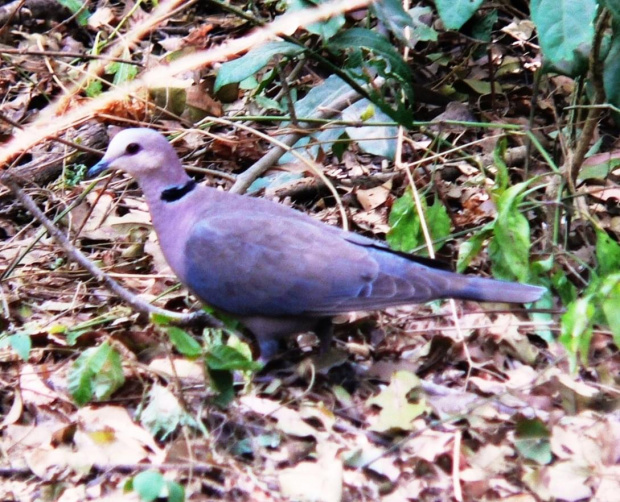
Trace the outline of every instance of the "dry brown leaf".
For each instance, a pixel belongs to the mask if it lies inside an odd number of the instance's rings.
[[[359,189],[355,192],[358,200],[364,210],[369,211],[378,207],[385,203],[390,195],[390,191],[388,187],[382,185],[377,187],[365,190]]]
[[[338,457],[338,445],[323,443],[317,446],[318,462],[302,462],[292,468],[284,469],[279,473],[279,482],[282,495],[301,502],[340,502],[342,498],[343,468],[342,462]]]

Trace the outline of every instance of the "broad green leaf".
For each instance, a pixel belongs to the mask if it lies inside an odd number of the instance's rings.
[[[32,345],[32,341],[30,335],[27,333],[17,333],[8,337],[8,341],[13,349],[23,361],[27,361],[29,357],[30,352]]]
[[[409,252],[425,244],[424,237],[419,216],[410,190],[407,190],[404,195],[393,204],[389,218],[390,230],[387,235],[387,241],[391,248],[398,251]],[[430,234],[433,241],[439,243],[435,246],[436,250],[441,248],[443,239],[450,234],[451,221],[443,204],[437,198],[431,207],[427,207],[424,198],[422,204]],[[425,255],[425,250],[420,253]]]
[[[597,268],[597,272],[600,277],[603,277],[609,274],[620,270],[620,245],[614,240],[603,230],[597,229],[596,233],[597,237],[596,248]]]
[[[491,264],[492,275],[498,279],[507,280],[514,280],[515,277],[508,263],[508,260],[503,252],[504,248],[498,243],[498,239],[492,237],[488,247],[488,253]]]
[[[57,0],[58,3],[67,8],[74,14],[79,13],[76,18],[79,25],[84,26],[88,23],[88,20],[91,15],[89,11],[85,6],[88,2],[77,0]]]
[[[534,461],[541,465],[545,465],[550,463],[552,459],[550,440],[551,433],[540,419],[536,418],[534,419],[521,419],[517,421],[516,428],[515,446],[519,452],[525,459]]]
[[[134,490],[144,502],[151,502],[157,499],[163,491],[166,481],[162,474],[156,471],[144,471],[134,476],[132,484]]]
[[[495,179],[495,183],[493,189],[494,193],[500,196],[504,193],[510,181],[509,176],[508,168],[504,160],[507,148],[507,140],[506,136],[502,136],[496,145],[493,152],[494,164],[497,169],[497,173]]]
[[[421,233],[420,222],[410,190],[407,190],[402,196],[394,202],[389,217],[389,221],[390,229],[386,237],[387,241],[391,248],[400,251],[409,252],[421,245],[420,238]]]
[[[615,345],[620,347],[620,273],[616,273],[608,276],[603,280],[599,290],[599,294],[601,301],[603,313],[607,324],[612,332]]]
[[[103,85],[101,81],[99,80],[91,80],[88,84],[85,90],[86,96],[92,98],[96,97],[102,93],[103,89]]]
[[[498,17],[498,13],[496,9],[492,9],[491,11],[479,20],[475,22],[474,26],[472,28],[472,36],[476,39],[485,42],[491,42],[493,30],[494,25],[497,23]]]
[[[253,371],[261,368],[263,366],[259,363],[247,358],[247,357],[234,347],[219,344],[210,347],[206,357],[206,361],[209,368],[213,370],[245,370]]]
[[[280,113],[287,113],[288,109],[285,102],[279,102],[275,100],[262,95],[258,95],[254,97],[255,103],[265,111],[274,110]]]
[[[539,41],[545,65],[548,69],[570,76],[577,76],[582,74],[586,71],[594,33],[594,21],[598,4],[596,0],[531,0],[530,5],[531,18],[537,28]]]
[[[362,122],[367,125],[360,127],[346,127],[345,130],[348,136],[353,140],[358,142],[360,148],[364,151],[373,155],[381,156],[390,159],[394,159],[396,148],[398,130],[396,126],[370,126],[370,124],[378,122],[392,122],[391,118],[381,110],[377,109],[375,105],[366,99],[362,99],[348,107],[341,113],[344,120],[356,122]]]
[[[460,245],[457,261],[456,270],[460,273],[464,272],[471,262],[480,252],[485,240],[489,238],[492,232],[493,224],[489,224],[476,233]]]
[[[168,494],[167,498],[167,502],[184,502],[185,498],[185,494],[184,487],[178,483],[171,480],[166,480],[166,486]]]
[[[412,18],[408,13],[404,11],[401,0],[377,0],[370,6],[381,23],[399,40],[404,44],[413,48],[415,44],[414,34],[412,27]],[[407,29],[409,29],[409,38],[406,37]]]
[[[249,195],[265,189],[273,189],[304,178],[304,173],[293,173],[285,171],[277,171],[272,174],[269,174],[255,180],[246,191]]]
[[[586,296],[570,304],[561,319],[561,332],[559,340],[565,347],[569,354],[570,365],[573,372],[576,370],[578,357],[586,365],[592,334],[592,320],[595,314],[595,309],[592,296]]]
[[[174,326],[170,326],[166,330],[171,342],[174,346],[182,355],[193,358],[200,356],[202,353],[202,347],[191,335],[181,328]]]
[[[343,14],[339,14],[322,21],[305,26],[306,30],[323,38],[324,42],[328,40],[336,34],[345,23],[345,17]],[[287,0],[288,5],[287,12],[293,12],[311,8],[318,4],[325,3],[327,0],[316,0],[312,1],[304,0]]]
[[[446,237],[450,235],[451,224],[451,220],[444,205],[441,202],[437,196],[432,205],[426,209],[426,219],[433,242],[438,243],[433,247],[437,250],[441,248]]]
[[[608,53],[605,59],[603,71],[603,80],[605,91],[605,96],[608,103],[620,108],[620,19],[614,17],[612,24],[613,35],[611,38],[611,45]],[[615,112],[614,117],[617,124],[619,120],[617,112]]]
[[[620,1],[618,0],[602,0],[601,2],[611,13],[614,21],[620,22]]]
[[[226,63],[222,64],[218,72],[214,86],[215,93],[225,85],[240,82],[253,75],[266,66],[272,58],[277,55],[288,56],[288,57],[298,55],[304,51],[304,47],[299,46],[288,42],[268,42],[250,51],[242,57]]]
[[[528,183],[524,182],[513,186],[506,190],[497,201],[498,211],[498,216],[493,228],[494,242],[501,252],[501,259],[506,260],[500,267],[510,270],[512,277],[522,282],[527,282],[530,277],[529,255],[530,249],[530,231],[528,219],[519,212],[518,205],[522,198],[522,193]],[[504,276],[500,278],[510,279]],[[495,265],[499,265],[496,260]]]
[[[553,289],[557,292],[564,305],[567,305],[577,299],[578,293],[576,286],[568,278],[564,270],[558,269],[551,277],[551,284],[553,285]]]
[[[106,74],[114,74],[113,84],[117,86],[134,79],[137,74],[138,70],[136,65],[119,62],[112,62],[106,68]],[[123,58],[129,60],[131,55],[128,49],[124,49],[122,56]]]
[[[609,174],[616,170],[620,165],[620,159],[613,159],[609,162],[602,163],[597,165],[587,166],[579,171],[578,182],[587,181],[585,180],[594,179],[603,180],[607,178]],[[615,102],[614,105],[618,106]],[[620,82],[618,84],[620,87]]]
[[[448,30],[458,30],[469,20],[482,4],[483,0],[436,0],[435,2],[440,18]]]
[[[169,317],[163,314],[157,313],[152,313],[150,316],[150,321],[159,326],[169,326],[172,322],[172,318]]]
[[[306,95],[302,99],[295,103],[295,110],[297,117],[301,118],[306,117],[313,117],[320,109],[328,106],[344,93],[350,90],[350,86],[336,75],[331,75],[319,85],[312,87]],[[363,81],[357,82],[363,85]]]
[[[148,399],[148,403],[140,414],[140,422],[151,434],[159,436],[162,441],[177,429],[178,426],[184,424],[195,425],[194,419],[186,413],[176,397],[168,388],[155,384],[149,392]]]
[[[330,75],[325,81],[311,89],[302,99],[295,103],[295,110],[297,117],[301,119],[315,117],[321,109],[329,106],[344,93],[348,92],[350,89],[349,85],[335,75]],[[342,127],[330,127],[310,136],[316,140],[312,142],[312,146],[303,150],[303,155],[316,159],[320,148],[324,152],[329,152],[332,147],[333,143],[345,133],[345,129],[343,125]],[[288,152],[279,159],[279,164],[285,164],[296,160],[294,156]],[[306,137],[296,143],[294,147],[297,151],[301,151],[301,147],[309,143],[310,138]],[[363,80],[358,80],[358,83],[363,84]]]
[[[105,399],[124,384],[124,378],[119,354],[112,348],[108,342],[105,342],[98,347],[89,348],[80,355],[73,365],[68,377],[68,389],[78,405],[83,405],[95,398],[99,400]]]
[[[215,404],[221,407],[226,407],[234,398],[233,375],[231,371],[225,370],[217,370],[208,368],[211,386],[219,393],[214,400],[214,404]]]
[[[428,26],[424,20],[425,19],[432,19],[432,9],[429,7],[414,7],[408,11],[411,18],[413,35],[412,38],[414,44],[420,41],[438,41],[438,33],[432,26]]]
[[[405,93],[410,100],[413,99],[413,90],[411,85],[413,78],[409,67],[400,54],[388,40],[377,32],[362,28],[354,28],[340,33],[331,40],[329,44],[329,48],[334,49],[359,51],[360,48],[370,51],[377,56],[383,59],[387,65],[384,70],[385,75],[395,77],[403,87]],[[359,69],[359,64],[352,65]]]

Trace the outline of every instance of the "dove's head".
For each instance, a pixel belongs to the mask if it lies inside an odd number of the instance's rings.
[[[87,172],[87,177],[93,177],[109,169],[122,171],[141,181],[152,176],[164,178],[168,178],[180,171],[185,175],[183,169],[174,149],[163,135],[154,130],[146,128],[133,128],[121,131],[111,141],[103,158]]]

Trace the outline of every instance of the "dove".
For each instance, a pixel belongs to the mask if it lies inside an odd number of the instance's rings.
[[[88,176],[93,177],[107,170],[120,170],[134,178],[144,194],[158,240],[165,258],[181,283],[201,301],[238,319],[253,335],[258,344],[262,361],[267,361],[277,354],[283,339],[311,330],[319,337],[322,351],[330,347],[333,316],[355,311],[370,311],[449,298],[486,302],[531,303],[539,299],[546,290],[542,287],[452,273],[432,260],[392,250],[385,243],[323,223],[304,213],[269,200],[231,193],[199,184],[186,173],[172,145],[157,131],[147,128],[125,129],[112,139],[103,158],[87,172]]]

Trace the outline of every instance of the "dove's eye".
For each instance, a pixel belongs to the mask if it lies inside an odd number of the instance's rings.
[[[126,149],[126,153],[130,155],[133,155],[137,153],[142,149],[141,146],[137,143],[131,143],[127,145]]]

